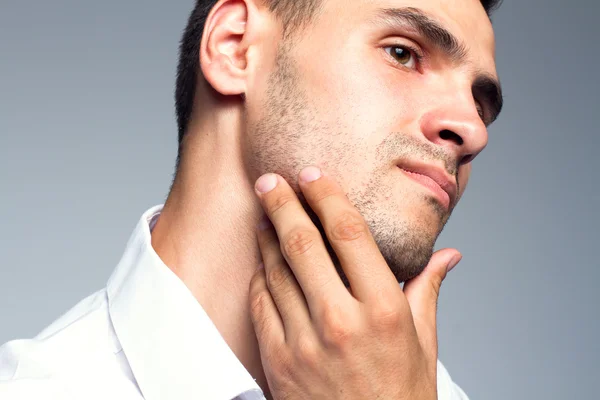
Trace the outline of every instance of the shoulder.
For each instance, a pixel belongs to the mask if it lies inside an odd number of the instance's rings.
[[[68,393],[67,386],[56,380],[48,379],[16,379],[8,381],[0,381],[0,397],[4,400],[27,400],[32,399],[59,400],[74,399],[74,396]]]
[[[111,351],[108,309],[106,297],[106,291],[97,292],[81,301],[49,326],[33,339],[23,339],[11,341],[0,347],[0,381],[24,379],[35,379],[63,374],[74,369],[81,371],[94,360]]]
[[[124,372],[126,368],[125,359],[110,320],[106,290],[101,290],[83,300],[32,339],[13,340],[0,347],[0,398],[4,400],[21,399],[51,399],[96,398],[95,394],[106,393],[107,387],[120,385],[131,386]],[[86,395],[81,398],[83,389]]]
[[[469,400],[466,394],[452,379],[450,375],[447,370],[442,363],[438,359],[437,364],[437,373],[438,395],[438,400]]]

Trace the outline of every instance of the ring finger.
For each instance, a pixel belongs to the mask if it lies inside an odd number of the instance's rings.
[[[266,275],[267,285],[278,310],[281,316],[285,331],[286,340],[299,334],[308,326],[312,324],[310,320],[310,314],[306,300],[302,291],[292,271],[281,253],[278,237],[274,228],[266,216],[264,216],[258,227],[258,240]]]

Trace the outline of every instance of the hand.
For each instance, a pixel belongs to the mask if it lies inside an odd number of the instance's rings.
[[[309,167],[300,173],[299,185],[305,198],[318,217],[350,283],[350,290],[344,286],[327,251],[323,239],[288,183],[279,175],[267,174],[257,181],[256,190],[268,218],[259,225],[258,239],[264,267],[258,269],[250,284],[251,314],[260,349],[262,362],[271,395],[276,399],[388,399],[401,400],[437,399],[437,348],[436,307],[440,287],[449,267],[455,266],[461,257],[457,250],[446,249],[436,252],[422,273],[401,287],[383,258],[363,218],[351,204],[338,184],[326,174],[310,182],[321,173],[316,167]]]

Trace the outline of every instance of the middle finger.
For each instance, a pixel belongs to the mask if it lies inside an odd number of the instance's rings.
[[[334,250],[349,281],[354,297],[362,302],[377,301],[382,297],[401,295],[401,289],[378,247],[364,218],[350,201],[338,183],[330,177],[324,175],[317,167],[307,167],[300,172],[299,183],[302,191],[310,207],[314,210],[323,226],[327,237]]]

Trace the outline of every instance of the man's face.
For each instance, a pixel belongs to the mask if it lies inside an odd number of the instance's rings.
[[[245,162],[252,179],[266,172],[278,172],[300,193],[296,182],[298,171],[309,165],[320,165],[341,184],[351,201],[365,218],[382,253],[399,281],[405,281],[420,273],[431,256],[435,242],[465,188],[471,170],[471,161],[487,144],[486,122],[494,118],[494,86],[481,77],[495,78],[494,41],[491,24],[479,0],[323,0],[322,10],[309,26],[293,39],[278,43],[273,58],[264,62],[250,80],[246,94],[247,128],[245,148]],[[433,190],[413,177],[423,177],[406,171],[412,170],[428,175],[427,168],[447,175],[456,187],[455,195]],[[450,37],[431,25],[432,20],[458,40],[454,49]],[[315,215],[305,206],[321,231]]]

